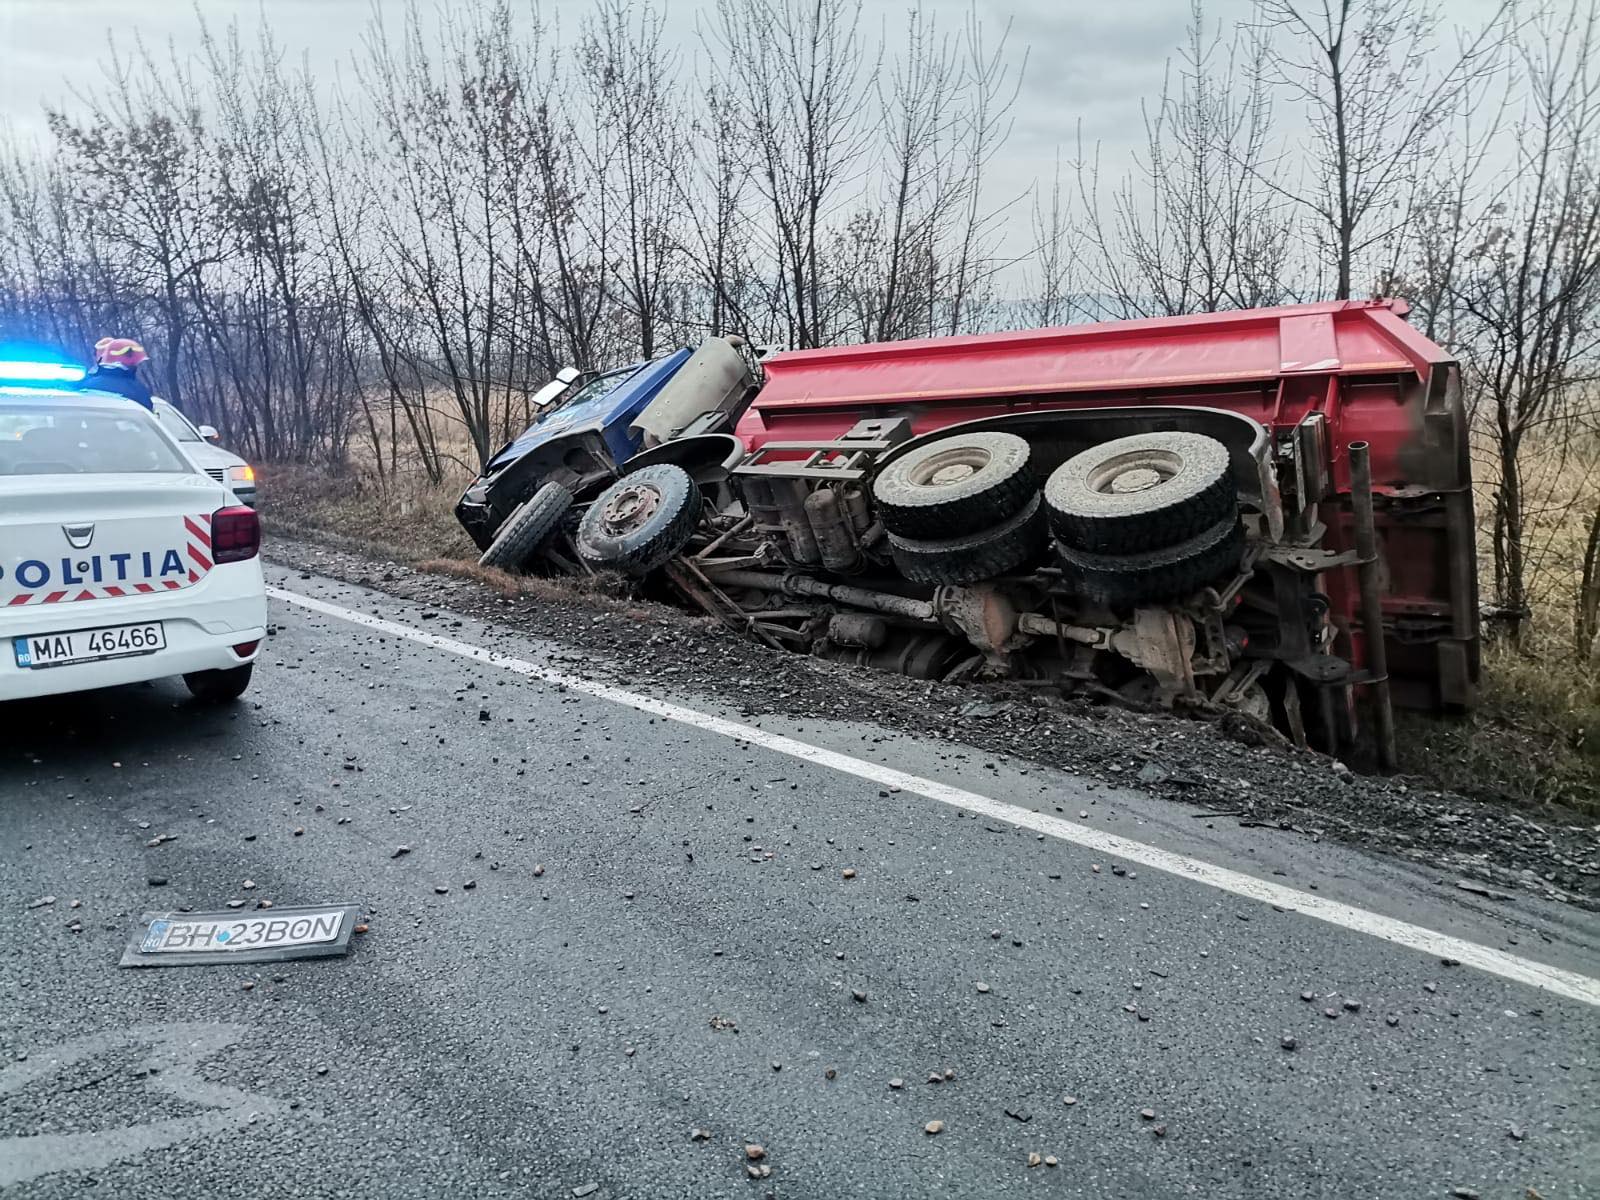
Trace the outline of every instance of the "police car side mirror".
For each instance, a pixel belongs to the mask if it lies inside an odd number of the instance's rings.
[[[203,424],[198,427],[198,431],[202,438],[210,442],[218,442],[220,439],[220,433],[214,426],[207,424]]]

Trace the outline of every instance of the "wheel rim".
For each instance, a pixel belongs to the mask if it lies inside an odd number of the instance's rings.
[[[650,485],[632,485],[622,489],[608,499],[602,509],[602,522],[607,532],[613,535],[625,535],[643,527],[660,507],[661,493]]]
[[[1175,453],[1151,449],[1141,449],[1112,456],[1089,471],[1085,481],[1089,490],[1102,495],[1123,495],[1149,491],[1162,486],[1181,474],[1184,460]]]
[[[957,446],[937,451],[919,462],[907,472],[907,480],[915,486],[934,489],[956,486],[966,481],[989,465],[993,456],[988,450],[977,446]]]

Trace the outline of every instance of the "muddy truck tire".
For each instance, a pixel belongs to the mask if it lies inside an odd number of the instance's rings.
[[[1165,432],[1117,438],[1075,455],[1050,475],[1043,489],[1053,534],[1065,547],[1093,554],[1135,554],[1178,545],[1236,515],[1237,501],[1227,448],[1219,441],[1198,433]]]
[[[614,570],[638,578],[663,565],[685,547],[697,526],[702,508],[702,494],[684,468],[670,464],[654,464],[629,474],[606,489],[585,512],[573,542],[581,559],[593,568]]]
[[[941,540],[907,539],[891,533],[888,539],[893,560],[901,575],[912,582],[935,585],[959,585],[975,583],[1014,572],[1034,559],[1044,547],[1047,531],[1042,503],[1036,492],[1022,510],[1000,524],[979,533]]]
[[[498,530],[493,541],[480,557],[479,565],[516,573],[522,573],[559,527],[574,501],[572,493],[558,481],[546,482],[530,499],[517,508]]]
[[[1016,515],[1037,492],[1037,482],[1030,465],[1031,450],[1027,442],[1011,433],[977,432],[940,439],[913,451],[885,466],[872,484],[878,517],[889,534],[916,540],[961,538],[988,530]]]
[[[1176,545],[1133,554],[1098,554],[1079,550],[1056,539],[1054,549],[1063,569],[1063,581],[1077,596],[1116,610],[1183,600],[1209,585],[1230,577],[1239,565],[1245,549],[1245,534],[1237,515],[1231,515]]]

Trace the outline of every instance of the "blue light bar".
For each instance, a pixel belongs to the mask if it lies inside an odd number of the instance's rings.
[[[51,383],[77,383],[84,379],[86,372],[83,367],[67,363],[19,360],[0,360],[0,382]]]

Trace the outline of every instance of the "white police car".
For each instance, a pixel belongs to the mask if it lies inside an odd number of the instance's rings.
[[[71,388],[83,370],[68,364],[0,361],[0,701],[98,688],[181,674],[191,693],[203,700],[226,703],[244,692],[267,628],[258,516],[194,464],[148,411],[129,399]]]

